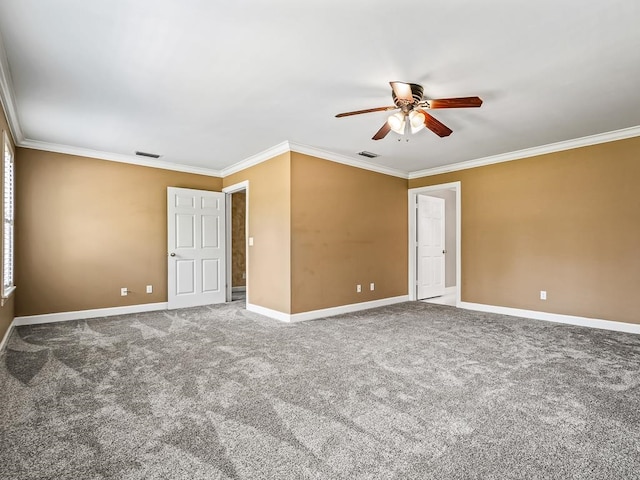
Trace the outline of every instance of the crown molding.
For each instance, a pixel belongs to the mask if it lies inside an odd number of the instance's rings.
[[[640,126],[636,126],[618,130],[515,151],[418,171],[407,172],[356,159],[340,154],[301,144],[286,141],[252,156],[225,169],[220,172],[223,178],[287,152],[293,152],[312,156],[326,160],[405,179],[412,179],[480,167],[493,164],[523,159],[541,155],[563,151],[640,136]]]
[[[8,61],[2,39],[0,36],[0,100],[6,114],[9,128],[14,141],[17,144],[24,140],[24,136],[20,124],[15,103],[15,93],[13,87]]]
[[[407,172],[353,158],[340,154],[305,145],[289,142],[290,151],[319,158],[330,161],[387,175],[407,179],[409,174]]]
[[[640,136],[640,126],[636,126],[627,128],[579,138],[520,150],[481,158],[433,168],[410,172],[407,178],[412,179],[457,171],[499,163],[517,160],[588,146],[620,140]]]
[[[18,143],[19,147],[85,157],[130,164],[147,167],[195,174],[216,177],[222,176],[220,171],[211,169],[177,164],[160,160],[147,159],[132,155],[120,154],[64,145],[26,139]]]
[[[640,136],[640,126],[628,128],[530,148],[423,170],[408,172],[386,167],[314,147],[287,141],[278,144],[221,170],[217,170],[177,164],[160,160],[145,159],[132,155],[120,154],[27,139],[15,142],[17,146],[27,148],[99,159],[148,167],[223,178],[288,152],[294,152],[391,176],[407,179],[412,179],[458,171],[511,161],[588,146]]]
[[[314,147],[287,141],[285,141],[268,149],[251,156],[221,171],[223,178],[273,158],[284,153],[291,152],[313,156],[322,159],[384,174],[398,177],[406,179],[408,178],[407,172],[378,165]]]
[[[258,164],[290,151],[289,142],[285,141],[265,150],[253,155],[222,170],[220,172],[223,178]]]

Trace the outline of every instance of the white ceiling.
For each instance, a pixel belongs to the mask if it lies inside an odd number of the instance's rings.
[[[34,140],[56,148],[79,147],[118,155],[131,155],[137,150],[161,153],[162,161],[219,171],[286,140],[358,159],[356,152],[366,150],[382,155],[371,162],[407,173],[640,125],[640,2],[636,0],[430,0],[398,1],[378,0],[241,0],[233,2],[206,0],[1,0],[0,5],[0,30],[8,65],[7,80],[25,145]],[[333,116],[340,112],[392,104],[389,80],[422,83],[427,98],[479,96],[485,101],[481,109],[434,110],[432,114],[455,131],[449,138],[440,138],[426,130],[399,142],[395,132],[380,141],[370,140],[389,115],[382,112],[338,119]]]

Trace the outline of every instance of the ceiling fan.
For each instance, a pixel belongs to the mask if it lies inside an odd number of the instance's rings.
[[[413,134],[426,127],[441,137],[449,136],[453,131],[424,110],[431,109],[479,107],[484,103],[479,97],[466,97],[426,100],[423,96],[424,90],[421,85],[396,81],[390,83],[392,91],[393,106],[380,107],[337,114],[337,118],[367,113],[382,111],[389,111],[399,109],[400,111],[391,115],[385,123],[371,139],[378,140],[383,138],[392,130],[397,133],[403,134],[409,129]]]

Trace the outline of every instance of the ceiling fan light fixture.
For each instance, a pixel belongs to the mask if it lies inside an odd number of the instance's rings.
[[[422,130],[425,126],[425,115],[419,111],[413,110],[409,114],[409,121],[411,129],[411,133],[414,134]]]
[[[401,135],[404,134],[405,126],[405,116],[402,112],[398,112],[389,116],[387,122],[392,131]]]

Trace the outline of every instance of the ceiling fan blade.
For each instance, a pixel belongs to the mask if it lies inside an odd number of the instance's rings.
[[[388,122],[385,122],[381,128],[378,131],[372,138],[374,140],[379,140],[383,138],[391,131],[391,127],[389,126]]]
[[[427,101],[429,108],[433,109],[452,108],[457,108],[480,107],[484,101],[478,97],[461,97],[459,98],[437,99]]]
[[[390,84],[396,97],[400,100],[404,100],[411,104],[414,103],[413,95],[410,84],[402,82],[396,82],[390,82]]]
[[[417,110],[425,116],[424,123],[426,127],[439,136],[444,137],[448,136],[452,133],[451,129],[439,121],[422,109]]]
[[[380,107],[355,111],[348,112],[342,113],[337,114],[336,117],[338,118],[355,115],[375,112],[382,111],[387,111],[392,110],[397,108],[395,105],[394,106]]]

